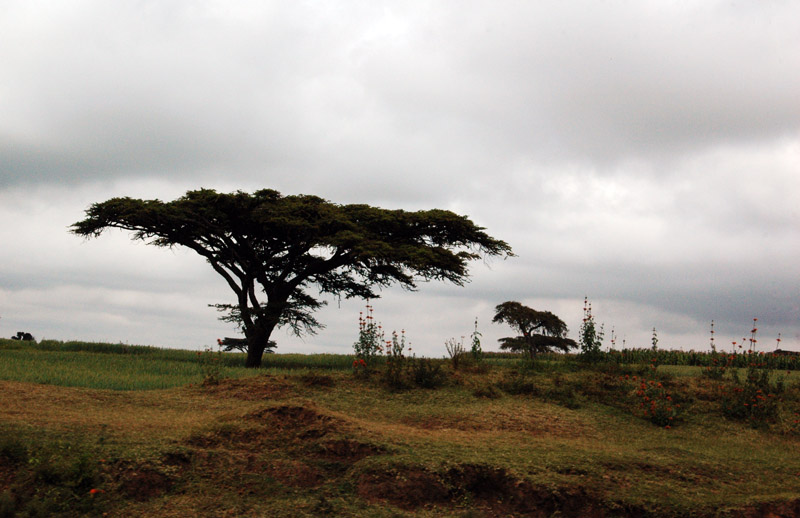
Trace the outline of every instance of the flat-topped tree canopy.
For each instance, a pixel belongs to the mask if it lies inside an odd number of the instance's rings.
[[[567,338],[567,326],[559,317],[548,311],[539,311],[524,305],[516,301],[507,301],[496,306],[493,323],[505,323],[521,334],[520,336],[503,338],[499,339],[501,349],[524,353],[533,358],[536,354],[558,349],[564,352],[577,346],[574,340]]]
[[[318,295],[329,294],[346,297],[377,298],[376,288],[397,284],[414,291],[419,280],[446,280],[462,286],[469,278],[468,261],[486,256],[513,256],[511,246],[490,236],[466,217],[440,209],[417,211],[389,210],[362,204],[339,205],[313,195],[284,195],[267,188],[254,192],[219,193],[210,189],[198,189],[170,202],[115,197],[86,209],[86,218],[72,225],[71,232],[88,237],[98,237],[107,227],[131,231],[133,239],[157,246],[184,246],[203,256],[226,281],[236,295],[236,304],[217,306],[230,311],[232,318],[241,324],[248,342],[247,366],[258,367],[273,329],[287,324],[297,333],[312,332],[321,327],[311,313],[325,304]]]

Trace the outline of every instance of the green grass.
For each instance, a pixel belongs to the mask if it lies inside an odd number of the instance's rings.
[[[100,354],[82,351],[76,352],[30,350],[2,350],[0,354],[0,379],[64,386],[120,390],[147,390],[168,388],[201,382],[204,378],[199,361],[167,360],[149,356]],[[249,374],[244,368],[225,367],[222,372],[229,377],[237,377]]]
[[[212,360],[206,352],[133,345],[70,341],[66,342],[50,340],[34,343],[3,339],[0,343],[0,380],[10,380],[64,386],[119,390],[145,390],[162,389],[203,382],[204,377],[203,363]],[[266,354],[264,358],[262,372],[278,373],[287,370],[307,369],[326,370],[349,370],[352,365],[353,356],[324,354],[307,355],[295,354]],[[251,376],[260,372],[243,368],[245,357],[244,353],[210,353],[215,361],[219,361],[222,377],[235,378]]]

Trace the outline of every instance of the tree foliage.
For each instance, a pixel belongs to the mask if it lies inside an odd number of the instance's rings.
[[[506,323],[521,335],[499,339],[501,349],[524,353],[531,358],[537,354],[557,349],[565,352],[577,346],[575,341],[566,337],[568,329],[565,323],[554,314],[548,311],[538,311],[515,301],[508,301],[496,306],[493,323]]]
[[[363,204],[339,205],[312,195],[283,196],[278,191],[266,189],[253,192],[218,193],[209,189],[192,190],[174,201],[115,198],[91,205],[86,211],[86,218],[72,225],[71,232],[87,237],[98,237],[106,228],[117,228],[132,232],[132,239],[161,247],[184,246],[204,257],[215,271],[224,278],[236,296],[235,303],[216,307],[229,312],[230,319],[240,322],[248,343],[248,366],[257,367],[275,327],[288,326],[296,333],[313,333],[322,327],[312,314],[326,303],[320,297],[326,294],[343,297],[377,298],[376,288],[397,284],[408,290],[416,290],[418,280],[445,280],[461,286],[469,279],[468,262],[483,256],[513,256],[509,245],[490,236],[464,216],[437,209],[412,212],[382,209]]]

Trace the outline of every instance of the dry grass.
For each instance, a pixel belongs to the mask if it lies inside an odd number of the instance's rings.
[[[81,441],[98,471],[96,481],[104,491],[85,515],[104,512],[109,516],[547,516],[558,511],[563,516],[677,516],[681,515],[712,516],[731,507],[731,516],[768,516],[742,511],[764,502],[796,502],[800,497],[800,439],[774,430],[758,431],[722,419],[710,410],[708,383],[688,377],[673,381],[675,390],[696,391],[696,408],[709,413],[691,418],[671,431],[658,428],[620,408],[591,401],[596,387],[589,385],[577,408],[565,408],[546,396],[555,385],[595,383],[597,376],[579,372],[557,378],[543,373],[534,380],[544,388],[540,395],[485,398],[473,396],[474,387],[501,378],[502,370],[490,374],[458,373],[457,382],[438,390],[387,391],[378,382],[357,380],[343,372],[317,377],[306,372],[227,380],[214,387],[191,386],[155,391],[123,392],[0,381],[0,431],[18,435],[30,448]],[[38,480],[28,467],[3,461],[0,454],[0,494],[16,482]],[[20,435],[37,429],[38,435]]]

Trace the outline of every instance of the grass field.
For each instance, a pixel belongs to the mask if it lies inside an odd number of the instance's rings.
[[[455,372],[444,360],[435,363],[442,373],[436,388],[422,389],[407,380],[402,386],[389,386],[383,365],[360,377],[353,376],[351,356],[268,355],[263,370],[240,369],[241,356],[105,344],[51,343],[33,345],[0,341],[0,516],[384,516],[475,517],[512,516],[797,516],[800,511],[800,434],[797,427],[800,393],[796,372],[784,373],[783,385],[766,395],[773,404],[754,422],[737,418],[736,408],[723,407],[747,382],[709,379],[698,366],[584,365],[556,359],[526,365],[508,358],[467,365]],[[658,416],[643,415],[645,397],[658,402]],[[673,403],[682,407],[670,421],[662,411]],[[219,384],[203,385],[210,371],[223,376]]]

